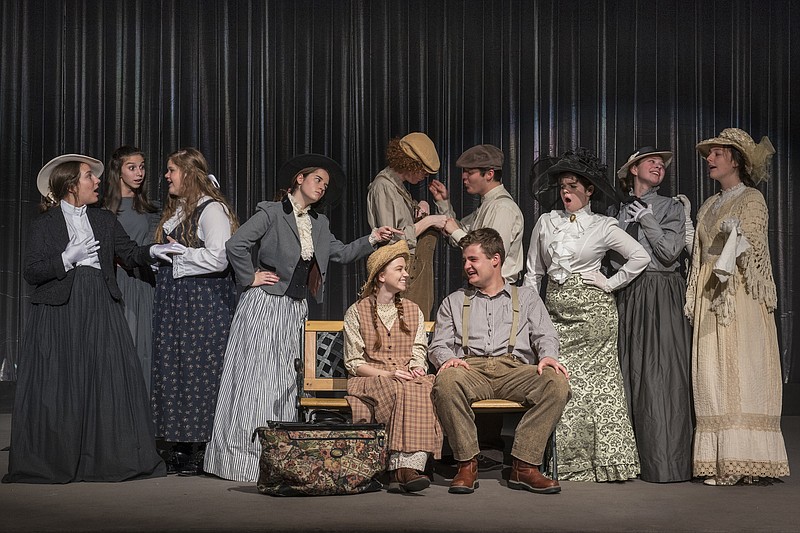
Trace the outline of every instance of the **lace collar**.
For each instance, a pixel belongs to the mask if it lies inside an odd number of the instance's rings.
[[[295,216],[300,217],[307,215],[309,210],[312,206],[301,207],[300,205],[291,193],[287,195],[290,202],[292,206]]]
[[[718,194],[718,196],[712,205],[712,212],[716,213],[723,205],[744,193],[747,187],[744,182],[741,182],[736,185],[726,190],[721,190]]]

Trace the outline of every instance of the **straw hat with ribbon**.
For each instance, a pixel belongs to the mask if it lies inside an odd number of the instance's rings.
[[[737,148],[742,154],[745,160],[747,172],[756,185],[767,180],[769,176],[768,167],[775,150],[769,138],[764,136],[757,145],[748,133],[738,128],[725,128],[718,136],[701,141],[696,145],[696,149],[703,157],[707,157],[712,147],[720,146],[731,146]]]

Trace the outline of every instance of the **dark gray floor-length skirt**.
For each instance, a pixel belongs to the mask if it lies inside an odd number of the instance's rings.
[[[630,285],[616,295],[620,321],[618,346],[621,367],[641,465],[640,479],[652,482],[688,481],[692,476],[692,438],[693,430],[690,370],[691,366],[691,328],[683,313],[686,289],[685,279],[678,273],[645,272]]]
[[[125,269],[118,267],[116,277],[118,285],[122,293],[122,298],[124,309],[124,315],[129,327],[140,363],[149,398],[151,386],[152,360],[152,353],[153,339],[152,335],[153,321],[153,309],[154,286],[129,274]]]
[[[62,305],[33,305],[21,348],[13,415],[9,472],[4,481],[35,483],[65,483],[75,481],[117,481],[166,475],[166,469],[156,450],[150,407],[140,367],[120,303],[112,300],[101,271],[90,267],[77,267],[69,301]]]

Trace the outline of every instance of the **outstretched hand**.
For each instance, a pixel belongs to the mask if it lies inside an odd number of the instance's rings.
[[[434,179],[432,179],[429,184],[429,190],[433,196],[436,201],[443,201],[448,199],[449,197],[448,191],[445,185],[441,181]]]
[[[405,235],[402,231],[392,227],[388,226],[383,226],[373,229],[371,234],[371,238],[378,242],[387,242],[392,239],[393,235]]]

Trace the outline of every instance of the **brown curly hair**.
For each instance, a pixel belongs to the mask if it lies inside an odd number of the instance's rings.
[[[400,144],[401,138],[393,138],[388,143],[386,151],[386,156],[389,167],[401,173],[408,172],[414,173],[423,172],[427,172],[424,167],[420,162],[406,154],[403,150]]]

